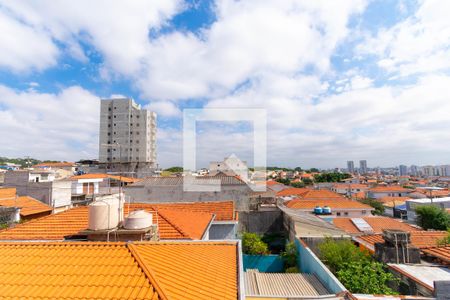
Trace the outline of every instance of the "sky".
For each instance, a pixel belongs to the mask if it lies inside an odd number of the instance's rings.
[[[450,9],[450,1],[381,1],[358,0],[324,1],[257,0],[235,1],[228,0],[206,1],[157,0],[147,1],[82,0],[74,1],[0,1],[0,156],[73,161],[98,157],[99,99],[126,96],[158,114],[157,154],[160,167],[182,165],[182,126],[183,108],[255,108],[267,110],[267,164],[271,166],[332,168],[346,166],[346,160],[367,159],[369,167],[404,165],[450,164]],[[251,164],[253,152],[253,124],[235,124],[207,121],[197,127],[197,162],[200,167],[234,153]]]

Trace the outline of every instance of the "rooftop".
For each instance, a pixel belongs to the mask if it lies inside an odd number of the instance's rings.
[[[441,247],[430,247],[422,249],[422,251],[423,253],[433,257],[437,258],[442,261],[448,264],[450,264],[450,246],[443,246]]]
[[[423,249],[423,248],[432,247],[436,246],[438,241],[446,236],[447,236],[447,232],[443,231],[411,231],[411,244],[418,248]],[[381,234],[374,234],[370,235],[365,235],[357,237],[357,241],[361,240],[367,245],[371,246],[373,248],[375,243],[383,243],[384,240]]]
[[[415,190],[405,188],[401,186],[395,185],[391,185],[393,186],[378,186],[370,189],[369,191],[372,192],[412,192]]]
[[[229,242],[201,243],[188,242],[140,243],[109,243],[75,242],[73,243],[0,243],[0,263],[3,267],[0,276],[0,293],[4,298],[37,299],[78,299],[82,298],[101,299],[200,299],[238,299],[238,277],[236,243]]]
[[[339,194],[328,190],[316,190],[305,188],[289,188],[281,191],[277,193],[277,196],[297,196],[300,198],[308,200],[323,199],[345,200],[346,198]]]
[[[14,199],[16,196],[16,188],[0,188],[0,199]]]
[[[371,217],[366,217],[362,218],[372,227],[374,233],[381,234],[384,229],[393,229],[402,230],[410,232],[411,231],[415,231],[419,230],[419,229],[410,225],[389,217],[373,216]],[[333,221],[334,225],[348,233],[353,234],[358,234],[362,233],[352,222],[351,218],[334,218]]]
[[[300,209],[313,209],[317,206],[322,206],[320,207],[327,206],[333,209],[361,209],[372,210],[374,209],[370,206],[357,201],[347,200],[334,200],[336,199],[328,200],[314,200],[294,199],[296,200],[291,200],[286,203],[287,208]]]
[[[70,180],[74,180],[93,179],[101,179],[108,178],[128,183],[134,183],[140,181],[141,179],[134,178],[114,175],[102,173],[94,173],[90,174],[86,174],[78,175],[70,177]]]
[[[245,185],[247,184],[236,176],[198,176],[193,178],[192,179],[194,184],[200,184],[211,185],[215,184],[219,181],[221,185]],[[131,186],[176,186],[183,185],[184,177],[178,176],[176,177],[148,177],[141,180],[141,181],[134,184]]]
[[[0,199],[0,206],[4,206],[17,207],[21,208],[20,213],[21,216],[25,217],[33,215],[52,211],[51,207],[38,200],[28,196],[21,196],[11,199],[12,198],[4,199]]]
[[[33,167],[36,168],[45,168],[56,167],[54,168],[61,167],[71,167],[75,166],[75,164],[71,162],[45,162],[47,163],[42,163],[34,165]]]
[[[389,267],[410,278],[414,281],[426,287],[433,292],[434,288],[434,281],[441,280],[450,280],[450,269],[444,267],[425,265],[399,264],[389,264],[388,263]]]
[[[194,240],[201,239],[209,224],[212,220],[213,214],[217,214],[215,220],[227,221],[231,221],[235,220],[234,209],[233,202],[225,202],[180,203],[159,204],[139,203],[125,203],[125,215],[134,210],[143,209],[154,214],[153,223],[158,224],[160,239],[190,239]],[[88,225],[88,206],[77,207],[57,214],[54,214],[23,223],[11,228],[0,231],[0,240],[62,240],[67,236],[75,235],[82,230],[86,229]],[[196,219],[196,223],[191,221]]]

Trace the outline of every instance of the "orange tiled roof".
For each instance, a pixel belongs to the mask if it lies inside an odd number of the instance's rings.
[[[290,208],[299,209],[313,209],[317,206],[328,206],[332,209],[363,209],[372,210],[374,209],[370,206],[357,201],[347,200],[310,200],[296,199],[287,202],[286,206]]]
[[[430,192],[432,197],[445,197],[450,195],[450,191],[448,189],[438,190],[428,190],[418,187],[416,190],[421,193],[422,193],[427,196],[430,196]]]
[[[217,247],[216,243],[205,243],[158,243],[156,248],[145,244],[135,244],[130,247],[133,252],[137,252],[143,263],[149,267],[153,272],[154,276],[169,299],[177,300],[192,299],[200,300],[215,299],[237,299],[237,276],[238,272],[237,268],[236,245],[232,243],[220,243],[221,247]]]
[[[436,246],[438,241],[446,236],[448,232],[442,231],[423,231],[417,230],[419,231],[411,231],[411,244],[420,249]],[[373,245],[376,243],[383,243],[384,240],[381,234],[373,234],[371,235],[367,235],[359,236],[358,239],[362,240],[367,243]]]
[[[282,196],[286,196],[299,195],[303,194],[309,190],[310,189],[304,188],[288,188],[278,192],[278,193],[275,195],[280,197]]]
[[[34,165],[33,167],[41,168],[42,167],[71,167],[75,165],[74,163],[70,162],[49,162],[45,163],[42,163]]]
[[[14,199],[16,196],[16,188],[0,188],[0,199]]]
[[[0,206],[15,206],[21,208],[20,213],[21,216],[28,216],[52,211],[52,208],[38,200],[28,196],[20,196],[15,199],[11,199],[5,200],[0,199]]]
[[[3,267],[0,276],[0,295],[5,298],[32,299],[148,299],[156,300],[163,299],[221,299],[238,299],[238,286],[237,251],[235,243],[218,242],[196,243],[183,242],[163,243],[114,243],[74,242],[72,243],[0,243],[0,263]]]
[[[125,216],[132,210],[142,209],[154,213],[153,222],[159,226],[159,235],[161,239],[200,239],[207,228],[211,220],[215,209],[217,209],[217,215],[216,220],[234,220],[234,208],[232,202],[205,202],[201,203],[175,203],[161,204],[135,203],[125,204]],[[88,225],[88,207],[78,207],[60,213],[47,216],[17,225],[14,227],[0,231],[0,240],[63,240],[65,236],[75,235],[80,231],[86,229]],[[154,211],[158,211],[157,215]]]
[[[436,257],[437,258],[447,263],[450,263],[450,246],[443,246],[441,247],[431,247],[423,249],[422,248],[422,252],[430,256]]]
[[[335,188],[346,189],[350,188],[351,189],[368,189],[368,185],[364,184],[354,184],[340,183],[337,183],[333,184],[334,189]]]
[[[277,195],[278,197],[283,196],[297,196],[300,198],[308,200],[319,199],[340,199],[345,200],[346,198],[341,195],[331,191],[327,190],[316,190],[305,188],[289,188],[278,192]]]
[[[415,190],[411,189],[404,188],[401,186],[393,185],[391,186],[378,186],[370,189],[371,192],[412,192]]]
[[[378,217],[372,216],[374,217],[366,217],[362,218],[374,229],[374,233],[382,233],[382,229],[395,229],[407,231],[415,231],[420,230],[408,224],[404,223],[392,218],[386,217]],[[351,218],[334,218],[333,221],[334,225],[348,233],[354,234],[361,233],[351,220]]]

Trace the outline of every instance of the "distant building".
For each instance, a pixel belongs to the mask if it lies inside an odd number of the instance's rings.
[[[385,197],[405,197],[410,196],[408,195],[415,191],[411,189],[404,188],[401,186],[394,185],[392,186],[379,186],[369,189],[368,193],[368,197],[370,198],[379,199]]]
[[[142,109],[132,99],[125,98],[121,99],[101,100],[99,147],[99,161],[108,171],[123,172],[135,172],[143,176],[147,176],[156,166],[156,114],[147,110]]]
[[[435,171],[433,166],[426,166],[422,167],[422,169],[423,175],[428,177],[431,176],[435,176]]]
[[[355,173],[354,162],[352,161],[347,161],[347,169],[349,173],[353,174]]]
[[[4,186],[7,187],[16,187],[18,196],[30,196],[46,204],[52,208],[54,212],[57,212],[65,210],[71,207],[71,180],[57,180],[55,177],[55,172],[43,170],[39,171],[22,170],[20,171],[9,171],[5,173]]]
[[[365,160],[360,160],[360,169],[359,167],[360,174],[367,174],[368,172],[367,165],[367,161]]]
[[[399,168],[399,175],[402,176],[408,175],[408,170],[406,165],[400,165]]]
[[[246,161],[243,161],[234,155],[232,155],[221,161],[216,161],[210,162],[209,167],[210,175],[214,176],[219,172],[225,173],[227,175],[237,175],[242,179],[246,181],[248,180],[248,169]]]
[[[414,176],[418,176],[419,174],[418,167],[415,165],[411,165],[410,170],[411,175]]]

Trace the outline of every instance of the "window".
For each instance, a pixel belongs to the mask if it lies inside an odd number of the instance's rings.
[[[116,115],[114,115],[114,118],[116,118]]]
[[[136,126],[139,127],[139,123],[138,122]]]
[[[139,135],[139,132],[136,132],[137,135]]]
[[[115,122],[114,125],[115,126],[116,126]]]
[[[113,149],[114,153],[116,150],[114,147]]]
[[[341,213],[339,212],[336,213],[337,216],[341,216]]]
[[[116,133],[117,132],[114,132],[114,136]]]
[[[111,119],[111,116],[108,116],[108,119]]]
[[[117,107],[114,107],[114,109],[117,109]]]
[[[111,124],[108,124],[108,128],[112,127],[111,126]]]
[[[111,108],[109,106],[108,111],[111,111]]]
[[[347,216],[348,216],[348,212],[344,212],[344,215]]]
[[[362,214],[366,214],[366,210],[364,210],[363,209]]]
[[[107,149],[108,154],[110,152],[112,152],[110,150],[112,149]]]
[[[108,136],[110,136],[112,134],[108,132]]]

